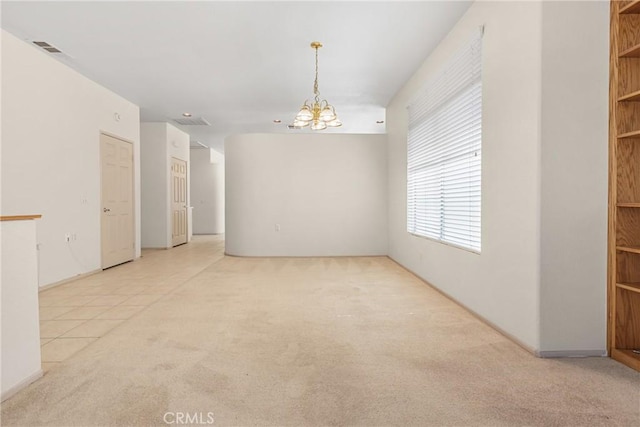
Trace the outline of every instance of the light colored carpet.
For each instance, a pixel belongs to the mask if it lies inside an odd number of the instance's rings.
[[[640,374],[607,358],[536,359],[387,258],[222,258],[220,245],[208,250],[202,240],[197,262],[205,263],[202,253],[211,257],[198,275],[193,250],[176,248],[175,254],[189,254],[193,275],[176,290],[56,367],[42,379],[2,404],[2,424],[28,426],[163,425],[166,412],[201,413],[203,423],[212,412],[215,425],[346,425],[497,426],[532,425],[547,426],[640,425]],[[180,270],[180,258],[169,251],[153,251],[127,268],[136,269],[131,282],[145,280],[144,265]]]

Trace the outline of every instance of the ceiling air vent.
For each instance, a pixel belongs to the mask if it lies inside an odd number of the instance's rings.
[[[43,41],[34,41],[33,43],[38,46],[50,53],[63,53],[60,50],[52,46],[48,43]]]
[[[200,149],[204,148],[208,148],[210,147],[206,145],[199,141],[195,140],[191,140],[190,143],[190,148],[195,148]]]
[[[210,126],[211,124],[201,117],[181,117],[179,118],[174,118],[173,120],[177,123],[181,125],[192,126]]]

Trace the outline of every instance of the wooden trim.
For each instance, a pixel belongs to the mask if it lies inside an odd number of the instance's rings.
[[[619,13],[622,14],[640,14],[640,0],[635,0],[620,9]]]
[[[22,215],[4,216],[0,216],[0,221],[17,221],[28,220],[39,219],[43,216],[42,215],[36,214],[32,215]]]
[[[610,1],[610,53],[609,106],[609,164],[608,233],[607,280],[607,350],[610,355],[615,347],[615,326],[616,264],[616,225],[617,201],[616,186],[617,166],[616,162],[617,156],[617,123],[618,75],[619,59],[617,54],[618,50],[618,35],[619,5],[617,1]]]
[[[640,208],[640,203],[634,203],[636,202],[631,203],[631,202],[629,203],[618,203],[616,206],[620,208]]]

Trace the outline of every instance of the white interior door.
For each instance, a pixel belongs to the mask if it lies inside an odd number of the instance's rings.
[[[172,210],[172,246],[176,246],[187,242],[187,163],[183,160],[171,158],[171,198],[172,202],[171,206]]]
[[[134,256],[134,220],[133,179],[133,148],[132,144],[107,135],[101,134],[100,138],[101,144],[101,200],[102,204],[101,225],[102,268],[106,268],[132,260]]]

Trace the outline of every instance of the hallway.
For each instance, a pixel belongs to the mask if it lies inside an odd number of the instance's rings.
[[[192,243],[168,250],[144,250],[141,258],[134,262],[124,264],[93,275],[42,291],[39,295],[40,313],[40,329],[43,369],[45,373],[80,350],[106,334],[118,325],[172,292],[206,267],[223,256],[224,248],[223,236],[197,236]]]
[[[3,426],[122,425],[164,425],[179,413],[195,414],[204,425],[212,414],[215,425],[468,425],[637,425],[640,421],[640,374],[607,358],[569,359],[537,359],[386,257],[302,258],[225,258],[222,238],[197,236],[192,243],[169,250],[145,251],[139,260],[42,292],[43,312],[54,312],[46,307],[74,307],[69,305],[85,303],[43,323],[74,316],[71,312],[99,313],[92,319],[70,319],[87,322],[117,310],[136,311],[104,332],[94,332],[89,343],[48,366],[45,377],[2,404]],[[76,336],[80,323],[43,346]]]

